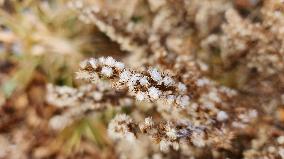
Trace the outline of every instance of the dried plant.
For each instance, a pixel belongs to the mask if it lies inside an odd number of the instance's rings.
[[[284,38],[284,0],[116,0],[90,0],[14,1],[0,0],[0,85],[0,158],[108,158],[137,159],[154,158],[225,159],[230,158],[261,159],[284,159]]]

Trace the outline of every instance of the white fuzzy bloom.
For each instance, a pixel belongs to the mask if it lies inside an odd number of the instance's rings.
[[[89,61],[90,64],[92,68],[96,69],[97,67],[97,60],[93,58],[92,57]]]
[[[146,93],[139,91],[141,92],[137,92],[136,95],[136,99],[139,101],[141,101],[145,99],[146,97]]]
[[[128,127],[133,121],[128,115],[124,114],[118,114],[120,115],[116,115],[114,119],[112,119],[108,126],[108,134],[112,139],[116,140],[121,139],[125,139],[132,142],[133,141],[135,141],[135,135],[131,132],[129,131],[129,127]]]
[[[124,70],[119,76],[120,79],[118,80],[121,82],[126,82],[131,78],[132,74],[130,71],[126,70]]]
[[[98,60],[99,63],[101,64],[105,64],[106,58],[104,57],[100,57]]]
[[[47,102],[51,104],[56,106],[57,107],[69,107],[73,105],[71,104],[74,104],[78,98],[79,97],[77,93],[79,92],[75,89],[70,87],[64,86],[58,87],[60,86],[53,86],[52,84],[48,84],[47,87],[47,91],[46,98]]]
[[[112,76],[113,72],[112,68],[108,67],[103,67],[101,71],[101,72],[104,76],[108,77]]]
[[[163,82],[165,86],[170,86],[174,85],[175,82],[174,81],[171,77],[167,76],[163,78],[162,82]]]
[[[178,84],[178,90],[181,92],[185,92],[187,89],[186,85],[180,82]]]
[[[148,117],[144,119],[145,125],[150,127],[154,125],[154,122],[152,118],[150,117]]]
[[[209,99],[215,102],[220,103],[221,101],[221,100],[217,91],[211,91],[210,93],[209,91],[208,97]]]
[[[145,86],[149,84],[149,83],[146,76],[142,77],[139,81],[139,83],[143,86]]]
[[[104,64],[108,66],[112,66],[111,67],[115,66],[116,61],[115,60],[115,59],[109,56],[109,58],[108,56],[105,60],[105,63]]]
[[[152,68],[148,70],[149,73],[152,79],[157,82],[162,80],[161,74],[160,74],[156,68]]]
[[[95,80],[97,74],[91,74],[87,72],[83,71],[80,71],[76,72],[76,79],[88,79],[93,78]]]
[[[202,87],[210,83],[210,81],[206,78],[200,78],[202,79],[198,79],[196,82],[196,85],[200,87]]]
[[[258,112],[254,109],[250,110],[249,109],[248,116],[248,117],[252,119],[257,118],[258,114]]]
[[[133,74],[128,81],[128,86],[133,86],[138,82],[141,77],[141,74]]]
[[[149,96],[154,99],[158,99],[160,97],[161,93],[162,92],[158,89],[154,87],[150,87],[148,90]]]
[[[226,121],[228,118],[229,117],[227,113],[223,111],[219,111],[217,114],[217,120],[221,122],[224,121]]]
[[[189,100],[191,99],[187,96],[178,96],[177,99],[177,101],[176,101],[178,105],[182,106],[183,107],[190,105],[189,104]]]
[[[169,104],[173,104],[174,100],[175,100],[175,96],[173,95],[168,95],[166,99],[166,102]]]
[[[223,86],[221,86],[219,90],[225,93],[227,93],[225,94],[231,97],[236,95],[238,93],[236,91],[227,87]]]
[[[124,63],[120,62],[117,62],[113,65],[120,70],[124,69],[125,66]]]
[[[136,141],[136,138],[134,134],[130,132],[126,132],[125,135],[125,139],[130,142],[132,142],[132,143]]]
[[[171,144],[171,142],[167,140],[163,139],[162,139],[159,144],[160,144],[160,149],[162,152],[166,152],[169,151],[169,148]]]
[[[172,145],[173,149],[177,151],[178,149],[179,151],[180,146],[178,142],[173,142]]]
[[[101,57],[98,59],[99,63],[104,64],[106,63],[106,58],[105,57]]]
[[[175,140],[177,137],[177,133],[175,129],[171,128],[167,130],[166,134],[170,139]]]
[[[192,143],[196,146],[199,147],[204,147],[205,145],[204,137],[204,133],[197,132],[193,132],[191,138]]]

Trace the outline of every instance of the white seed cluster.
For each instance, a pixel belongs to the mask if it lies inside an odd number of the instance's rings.
[[[98,77],[102,77],[109,78],[114,80],[114,85],[118,88],[122,87],[124,88],[126,87],[131,95],[135,97],[139,101],[149,101],[163,100],[168,104],[175,105],[180,107],[184,107],[190,104],[190,97],[186,85],[181,82],[177,82],[171,77],[160,72],[155,68],[150,68],[144,72],[140,72],[125,68],[125,65],[122,63],[117,61],[111,57],[101,57],[97,59],[92,58],[88,60],[83,61],[80,66],[81,66],[81,70],[78,74],[79,78],[87,79],[92,81]],[[82,77],[82,74],[86,76]]]
[[[97,110],[102,107],[100,104],[90,104],[84,103],[86,104],[79,106],[81,107],[77,107],[70,109],[63,114],[61,115],[57,115],[52,117],[49,121],[49,125],[52,129],[57,130],[61,130],[73,123],[75,121],[79,119],[83,116],[83,114],[89,111],[92,111]]]
[[[201,127],[199,127],[193,126],[191,122],[182,121],[178,122],[174,122],[168,121],[159,123],[155,123],[151,117],[147,117],[149,118],[145,118],[144,122],[140,123],[139,126],[140,131],[158,141],[159,141],[159,146],[161,151],[165,152],[169,151],[171,147],[175,150],[179,150],[181,142],[186,140],[191,141],[191,143],[198,147],[202,147],[206,146],[205,133]]]
[[[66,86],[55,86],[51,84],[48,84],[47,88],[46,101],[50,104],[58,109],[62,109],[62,113],[54,116],[49,120],[49,125],[52,129],[56,130],[60,130],[71,124],[76,120],[77,120],[92,112],[100,111],[105,109],[110,103],[119,103],[119,106],[123,106],[132,105],[133,101],[129,97],[125,96],[117,98],[110,97],[109,95],[117,93],[113,91],[110,85],[104,82],[101,82],[94,86],[90,84],[80,86],[79,88],[74,88]],[[126,92],[120,92],[125,94],[126,95]]]
[[[121,139],[125,139],[131,142],[134,142],[136,138],[134,133],[131,130],[131,124],[133,124],[133,120],[127,115],[125,114],[118,114],[120,115],[116,115],[114,119],[109,123],[108,128],[108,134],[112,139],[117,140]]]

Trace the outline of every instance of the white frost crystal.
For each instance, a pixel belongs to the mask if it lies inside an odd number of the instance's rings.
[[[148,71],[152,79],[157,82],[162,80],[161,74],[160,74],[156,68],[151,68],[153,69],[149,69]]]
[[[189,106],[189,102],[190,98],[187,96],[179,96],[177,99],[177,104],[178,104],[183,107],[187,106],[188,104]]]
[[[180,82],[178,84],[178,90],[181,92],[185,92],[187,89],[186,85]]]
[[[150,87],[148,90],[149,96],[154,99],[158,99],[161,94],[161,91],[158,89],[154,87]]]
[[[139,83],[143,86],[145,86],[149,84],[148,79],[147,81],[147,77],[143,76],[145,77],[142,77],[139,81]]]
[[[167,76],[165,77],[164,78],[162,81],[163,82],[165,86],[172,86],[174,83],[174,81],[171,77]]]
[[[116,62],[114,66],[120,70],[124,69],[125,65],[121,62]]]
[[[110,66],[114,66],[116,62],[114,58],[113,60],[113,58],[109,56],[110,57],[107,57],[104,64]]]
[[[89,62],[92,68],[96,69],[97,67],[97,60],[93,58],[89,60]]]
[[[126,82],[130,79],[131,75],[132,75],[130,71],[125,70],[120,74],[119,79],[120,77],[119,81],[122,82]]]
[[[108,67],[103,67],[101,71],[101,73],[107,77],[108,77],[112,76],[113,72],[112,68]]]

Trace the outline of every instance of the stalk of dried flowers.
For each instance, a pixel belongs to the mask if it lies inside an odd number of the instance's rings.
[[[114,87],[119,88],[126,88],[131,96],[135,96],[138,101],[146,100],[147,101],[153,101],[162,100],[166,102],[171,105],[179,107],[184,107],[188,105],[190,101],[191,92],[185,84],[177,81],[172,77],[163,73],[159,72],[156,68],[150,68],[146,71],[137,71],[125,68],[124,64],[115,60],[111,57],[102,57],[98,59],[92,58],[81,63],[81,68],[79,72],[77,72],[77,78],[84,79],[94,81],[105,78],[110,79],[113,83]]]
[[[228,106],[227,99],[229,102],[231,98],[236,95],[235,91],[225,87],[218,87],[211,81],[205,78],[200,78],[188,85],[178,82],[172,77],[161,73],[155,69],[151,68],[146,71],[136,71],[125,68],[123,63],[115,61],[112,57],[102,57],[98,59],[93,58],[82,62],[80,71],[77,74],[78,78],[85,79],[94,82],[104,78],[112,80],[113,86],[117,89],[127,89],[129,94],[136,98],[137,100],[152,101],[157,102],[158,110],[163,116],[166,119],[172,120],[182,118],[188,118],[198,125],[207,125],[212,131],[215,124],[218,123],[225,123],[230,117],[230,121],[234,120],[233,110]],[[184,109],[175,109],[171,106]],[[232,115],[231,118],[228,111]],[[191,91],[187,88],[192,88]],[[188,100],[192,97],[191,101]],[[193,94],[197,92],[199,94]]]
[[[165,0],[153,1],[154,0],[143,1],[135,0],[130,3],[124,0],[92,2],[81,0],[74,1],[72,6],[81,12],[80,18],[87,23],[94,23],[101,31],[106,33],[112,40],[118,42],[123,50],[139,54],[139,59],[148,55],[152,56],[156,59],[170,55],[167,60],[170,60],[171,54],[190,54],[195,51],[199,45],[193,41],[199,41],[195,38],[199,38],[207,35],[221,23],[222,15],[225,10],[232,7],[231,1],[219,0],[212,1],[208,0],[203,1],[195,0],[186,1],[186,0],[169,1]],[[122,7],[126,2],[129,8],[126,10]],[[201,33],[198,37],[193,33]],[[214,21],[210,19],[214,16]],[[146,60],[149,61],[150,57]]]
[[[99,112],[105,109],[109,106],[122,106],[131,105],[133,101],[122,90],[120,93],[112,90],[110,86],[106,83],[100,83],[96,85],[84,85],[77,88],[78,89],[65,86],[54,86],[50,84],[47,87],[47,92],[46,99],[49,104],[56,106],[59,110],[63,111],[61,114],[53,116],[50,120],[49,123],[52,128],[56,130],[60,130],[74,122],[74,120],[77,120],[81,118],[86,114],[92,112]]]
[[[206,131],[206,127],[198,127],[194,126],[191,122],[187,120],[171,121],[166,121],[154,122],[151,117],[147,117],[144,121],[140,123],[136,123],[130,116],[123,114],[119,114],[111,121],[108,127],[108,133],[110,137],[117,140],[120,139],[120,140],[125,139],[134,142],[138,135],[141,134],[148,136],[157,143],[159,144],[160,150],[164,152],[168,152],[172,148],[179,151],[181,144],[187,144],[192,145],[199,148],[203,148],[207,146],[214,145],[220,147],[226,148],[230,147],[230,141],[234,136],[231,134],[225,133],[226,129],[217,130],[211,134]],[[226,142],[219,140],[218,136],[221,136],[222,138],[227,140]]]

